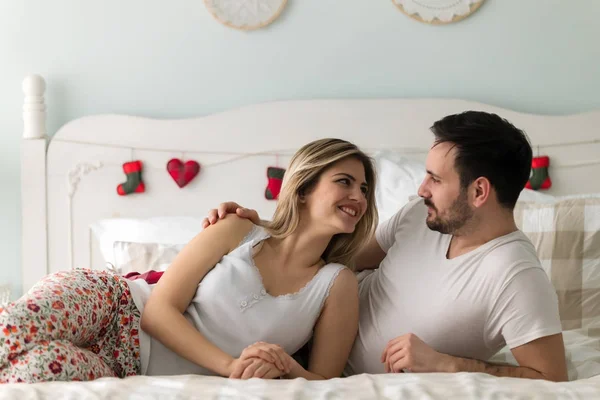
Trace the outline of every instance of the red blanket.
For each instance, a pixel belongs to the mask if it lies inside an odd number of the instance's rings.
[[[164,271],[162,271],[158,272],[158,271],[151,270],[141,274],[138,272],[131,272],[125,275],[124,278],[132,280],[141,279],[145,280],[148,284],[154,284],[158,282],[162,275],[163,275]]]

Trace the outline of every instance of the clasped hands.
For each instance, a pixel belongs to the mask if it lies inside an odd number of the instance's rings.
[[[229,366],[229,378],[238,379],[248,379],[253,378],[274,379],[288,374],[299,365],[292,357],[285,352],[281,346],[262,342],[258,342],[245,348],[242,352],[239,358],[234,359]]]

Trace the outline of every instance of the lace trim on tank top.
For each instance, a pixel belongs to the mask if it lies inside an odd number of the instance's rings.
[[[264,231],[264,235],[268,235],[265,229],[257,225],[253,224],[251,229],[240,242],[237,247],[240,247],[244,245],[252,239],[254,235],[256,235],[258,231]]]
[[[300,296],[315,284],[325,268],[329,263],[320,268],[310,281],[305,284],[302,288],[295,292],[276,296],[274,296],[268,293],[264,285],[263,277],[255,263],[254,258],[254,250],[258,245],[262,245],[263,242],[271,236],[265,231],[263,233],[265,234],[260,237],[250,241],[249,238],[255,234],[255,230],[264,228],[255,225],[250,233],[246,237],[244,240],[248,246],[248,255],[251,266],[260,282],[261,290],[261,298],[268,297],[278,299],[292,300]],[[321,308],[325,300],[328,297],[330,289],[337,276],[343,267],[340,267],[330,280],[326,293],[322,301]],[[249,303],[245,308],[251,307]]]
[[[326,266],[321,267],[309,282],[306,283],[302,288],[295,292],[274,296],[268,293],[265,288],[262,275],[259,270],[254,261],[253,252],[255,246],[259,244],[267,238],[263,238],[258,242],[248,248],[251,266],[260,281],[261,289],[261,293],[263,290],[266,296],[276,299],[283,299],[292,300],[300,296],[317,282],[318,278],[321,274],[325,267]]]
[[[332,287],[339,274],[345,267],[344,267],[340,265],[339,267],[330,280],[325,294],[321,302],[319,310],[320,311],[322,310],[325,303],[325,302],[329,296],[331,287]]]

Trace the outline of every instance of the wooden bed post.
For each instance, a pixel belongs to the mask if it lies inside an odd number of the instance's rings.
[[[46,175],[46,152],[48,140],[46,132],[46,108],[44,97],[46,86],[44,79],[38,75],[29,75],[24,80],[22,86],[24,94],[23,118],[24,126],[21,153],[21,202],[22,224],[21,232],[22,289],[24,295],[35,283],[48,273],[47,210]]]

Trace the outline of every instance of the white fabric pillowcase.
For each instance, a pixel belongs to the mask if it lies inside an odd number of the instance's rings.
[[[119,241],[114,243],[113,250],[114,263],[110,267],[113,271],[123,275],[132,272],[137,272],[142,273],[150,270],[161,271],[165,271],[186,244],[139,243],[133,242],[123,242]]]
[[[389,151],[382,151],[373,156],[376,166],[377,174],[378,178],[376,192],[376,199],[379,215],[380,222],[387,220],[392,216],[406,204],[412,196],[416,196],[419,188],[425,176],[426,172],[424,163],[410,159],[400,153]]]
[[[591,199],[600,197],[600,193],[577,194],[571,195],[554,196],[546,193],[542,191],[536,191],[528,189],[523,189],[517,202],[538,203],[542,204],[549,203],[554,203],[566,200],[575,199],[584,199],[589,198]]]
[[[104,260],[119,273],[125,273],[133,271],[142,272],[151,269],[164,269],[166,264],[170,263],[181,249],[185,245],[202,230],[202,218],[181,216],[167,216],[142,219],[130,218],[111,218],[94,222],[90,227],[97,241]]]
[[[518,199],[518,202],[527,202],[546,203],[550,203],[555,202],[558,198],[554,196],[547,194],[546,193],[525,188],[522,191]]]

